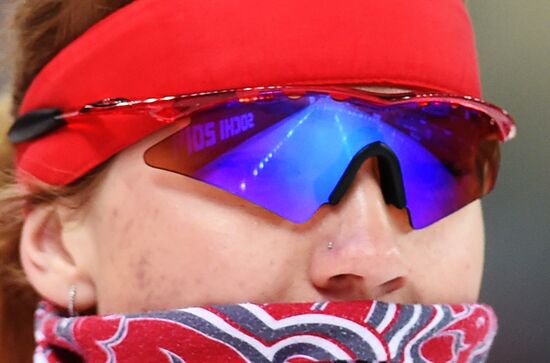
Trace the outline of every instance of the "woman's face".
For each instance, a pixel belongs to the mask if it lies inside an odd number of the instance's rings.
[[[144,150],[174,131],[172,127],[154,134],[122,152],[112,162],[86,210],[72,227],[78,234],[78,240],[67,242],[78,244],[76,251],[82,269],[93,283],[98,313],[126,313],[214,304],[249,302],[283,302],[372,299],[402,303],[473,303],[478,297],[482,272],[484,240],[481,204],[477,201],[431,226],[421,230],[412,230],[406,212],[385,203],[378,182],[376,160],[371,158],[365,162],[350,188],[337,206],[322,206],[308,223],[297,225],[233,195],[187,177],[147,166],[143,160]]]

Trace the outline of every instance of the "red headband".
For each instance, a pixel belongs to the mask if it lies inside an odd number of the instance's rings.
[[[255,86],[321,84],[389,84],[476,96],[480,94],[479,80],[472,28],[462,0],[351,0],[342,2],[297,0],[261,1],[137,0],[98,23],[59,53],[38,75],[30,86],[21,106],[20,114],[41,108],[57,108],[63,111],[77,110],[85,104],[106,98],[140,99],[213,90]],[[39,139],[17,145],[17,169],[50,184],[63,185],[73,181],[121,150],[158,129],[162,125],[132,120],[114,123],[99,119],[85,125],[67,126]]]

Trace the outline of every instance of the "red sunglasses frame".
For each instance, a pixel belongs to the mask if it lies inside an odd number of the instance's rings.
[[[138,100],[131,100],[120,98],[107,98],[84,106],[80,109],[75,111],[63,112],[55,108],[39,109],[28,113],[19,117],[9,131],[8,138],[14,144],[30,141],[52,132],[77,118],[81,120],[81,116],[107,112],[126,113],[145,113],[152,118],[160,122],[168,124],[181,119],[195,112],[234,100],[244,103],[271,98],[277,95],[283,94],[290,98],[299,98],[310,92],[326,94],[339,101],[349,100],[355,98],[367,101],[377,105],[394,105],[413,102],[425,105],[432,103],[448,103],[452,105],[467,107],[488,114],[492,122],[497,125],[500,131],[500,141],[505,142],[515,137],[517,130],[515,122],[506,110],[480,99],[469,96],[462,96],[447,94],[441,94],[428,91],[408,91],[396,93],[385,93],[368,90],[362,90],[341,86],[269,86],[265,87],[252,87],[203,92]]]

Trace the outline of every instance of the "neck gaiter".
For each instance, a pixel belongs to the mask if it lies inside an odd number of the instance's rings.
[[[282,304],[240,304],[190,308],[137,314],[69,317],[49,303],[41,302],[35,314],[37,347],[35,353],[35,362],[138,362],[142,363],[153,362],[187,363],[204,362],[281,362],[296,363],[319,362],[484,362],[497,330],[496,316],[490,307],[476,304],[450,305],[411,305],[387,303],[376,301],[351,302],[290,303]]]

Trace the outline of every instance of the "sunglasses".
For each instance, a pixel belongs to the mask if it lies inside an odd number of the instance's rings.
[[[136,101],[121,99],[108,99],[86,106],[75,112],[62,114],[54,109],[41,110],[24,116],[14,124],[9,134],[11,142],[28,141],[62,127],[73,118],[95,113],[120,115],[141,113],[167,124],[181,121],[181,128],[145,151],[144,160],[149,166],[187,176],[243,198],[295,223],[305,223],[324,204],[337,204],[344,195],[364,161],[371,157],[377,158],[381,189],[386,203],[407,209],[412,228],[421,229],[449,215],[491,191],[497,178],[500,158],[499,144],[514,137],[516,129],[512,117],[497,107],[475,98],[417,92],[387,94],[336,86],[273,86],[200,93]]]

